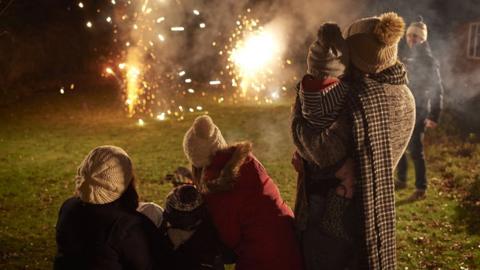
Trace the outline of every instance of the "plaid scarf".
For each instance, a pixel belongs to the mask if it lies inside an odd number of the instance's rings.
[[[351,109],[353,118],[353,134],[356,159],[358,163],[359,171],[358,184],[362,209],[366,252],[368,259],[368,269],[395,269],[396,259],[395,228],[395,211],[392,155],[391,151],[388,102],[384,89],[384,84],[400,85],[407,83],[406,71],[401,63],[397,64],[377,74],[370,74],[358,80],[352,85],[352,93],[348,98],[348,105]]]

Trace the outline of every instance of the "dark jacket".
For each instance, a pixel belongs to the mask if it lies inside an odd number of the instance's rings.
[[[216,270],[224,270],[224,261],[222,257],[223,250],[226,250],[220,240],[216,230],[212,223],[204,220],[196,229],[190,238],[183,243],[174,251],[174,246],[168,235],[168,229],[165,223],[160,228],[163,243],[172,251],[170,256],[175,266],[172,270],[205,270],[209,269]]]
[[[439,63],[433,56],[430,48],[429,43],[425,42],[417,45],[410,49],[406,48],[402,59],[407,68],[409,81],[408,86],[411,90],[414,96],[416,105],[416,117],[417,121],[423,121],[427,118],[435,122],[439,121],[440,114],[443,107],[443,94],[444,90],[439,70]]]
[[[90,269],[100,269],[104,270],[115,269],[159,269],[155,260],[162,260],[162,249],[159,245],[159,235],[156,228],[150,220],[140,213],[123,208],[118,200],[111,203],[100,205],[95,205],[82,202],[79,198],[73,197],[64,202],[60,210],[56,228],[57,253],[54,263],[54,268],[59,270]],[[163,266],[167,263],[163,262],[161,269],[171,269]]]

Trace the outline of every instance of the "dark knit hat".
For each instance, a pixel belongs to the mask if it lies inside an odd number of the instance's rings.
[[[173,227],[181,229],[190,229],[199,224],[201,220],[205,218],[206,214],[206,208],[201,195],[194,185],[183,185],[175,188],[167,195],[164,217],[171,225]]]

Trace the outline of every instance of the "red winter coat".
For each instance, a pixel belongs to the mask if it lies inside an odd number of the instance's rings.
[[[210,165],[203,170],[201,179],[198,184],[199,188],[205,195],[206,203],[215,225],[223,242],[237,254],[236,270],[302,270],[302,261],[298,245],[294,234],[293,219],[293,213],[283,200],[276,185],[268,175],[261,163],[252,155],[250,143],[240,143],[223,150],[217,151],[212,158]]]

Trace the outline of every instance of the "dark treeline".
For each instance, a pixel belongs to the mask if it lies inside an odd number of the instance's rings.
[[[59,89],[62,83],[78,81],[98,74],[98,67],[96,63],[101,55],[105,55],[101,48],[110,48],[111,37],[109,36],[108,29],[99,29],[89,32],[85,30],[85,15],[78,10],[76,1],[59,1],[43,0],[39,1],[19,0],[0,1],[1,8],[5,8],[0,17],[1,21],[0,28],[0,95],[0,103],[9,102],[23,96],[27,96],[36,91]],[[88,10],[87,13],[93,14],[96,10]],[[8,2],[12,2],[7,7]]]

